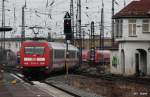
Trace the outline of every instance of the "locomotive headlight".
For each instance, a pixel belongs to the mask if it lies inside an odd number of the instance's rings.
[[[28,65],[28,63],[26,62],[23,64]]]
[[[23,69],[22,65],[20,68],[21,69]]]
[[[40,62],[40,64],[46,64],[44,62]]]
[[[45,58],[37,58],[37,61],[45,61]]]
[[[26,58],[28,57],[24,58],[24,61],[32,61],[32,58]]]
[[[50,67],[47,66],[44,68],[48,69]]]

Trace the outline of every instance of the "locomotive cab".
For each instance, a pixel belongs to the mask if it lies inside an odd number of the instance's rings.
[[[46,53],[49,53],[49,50],[46,43],[44,42],[34,42],[30,41],[28,42],[23,42],[21,49],[20,58],[21,62],[20,62],[22,66],[24,72],[25,71],[26,71],[28,69],[29,72],[34,70],[39,71],[43,71],[43,70],[48,68],[48,62],[47,58],[49,54]],[[27,67],[27,69],[25,68]]]

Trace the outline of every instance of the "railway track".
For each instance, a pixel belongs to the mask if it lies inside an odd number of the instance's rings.
[[[34,85],[34,83],[26,78],[21,74],[14,72],[10,75],[12,75],[21,81],[23,81],[30,84],[30,85]]]
[[[31,81],[26,78],[24,78],[24,76],[18,73],[14,72],[10,75],[12,75],[18,79],[27,83],[31,85],[33,85],[37,87],[42,90],[48,90],[45,92],[49,92],[47,93],[51,92],[53,94],[52,91],[50,91],[49,87],[53,87],[54,88],[58,91],[60,91],[64,93],[64,95],[71,95],[69,96],[64,96],[60,95],[58,96],[54,95],[52,96],[55,97],[83,97],[81,96],[76,94],[70,91],[68,91],[59,87],[45,81]]]
[[[121,81],[135,83],[139,84],[150,85],[150,78],[145,78],[133,76],[129,77],[124,77],[120,75],[121,76],[114,75],[110,75],[106,74],[108,75],[102,74],[98,74],[100,75],[95,74],[94,76],[94,74],[90,74],[86,73],[87,74],[83,73],[85,74],[80,73],[82,74],[78,74],[81,75],[93,78],[99,78],[103,80],[112,81]]]
[[[57,89],[69,94],[70,95],[72,95],[74,97],[83,97],[81,96],[76,94],[70,91],[68,91],[59,87],[45,81],[42,81],[42,83],[44,83]]]

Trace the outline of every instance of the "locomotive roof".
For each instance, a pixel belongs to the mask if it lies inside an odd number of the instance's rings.
[[[49,47],[54,48],[52,49],[57,49],[61,50],[62,49],[66,49],[66,44],[65,43],[55,42],[48,42]],[[77,47],[74,46],[70,44],[68,44],[68,50],[78,50]]]
[[[58,50],[64,49],[62,50],[66,49],[66,44],[65,43],[57,42],[52,42],[42,41],[38,41],[26,40],[28,41],[24,41],[24,43],[36,43],[34,42],[39,43],[48,43],[48,46],[51,48],[56,49],[60,49]],[[68,44],[68,50],[78,50],[78,48],[70,44]]]

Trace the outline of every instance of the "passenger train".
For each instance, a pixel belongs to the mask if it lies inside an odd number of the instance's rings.
[[[21,68],[24,74],[31,74],[35,72],[43,72],[47,74],[51,73],[49,72],[64,70],[66,65],[65,65],[65,61],[69,70],[70,69],[73,68],[78,67],[78,51],[77,47],[74,46],[70,44],[68,46],[68,51],[69,55],[66,62],[65,54],[66,56],[66,45],[65,43],[53,42],[41,41],[37,41],[29,40],[31,41],[26,41],[22,42],[21,48],[20,51],[20,62]]]
[[[95,55],[92,56],[91,54],[94,54],[90,52],[92,51],[88,50],[83,50],[82,53],[82,61],[85,63],[98,65],[99,63],[99,65],[104,64],[105,65],[110,64],[110,51],[108,50],[95,50],[95,54],[94,52]]]

